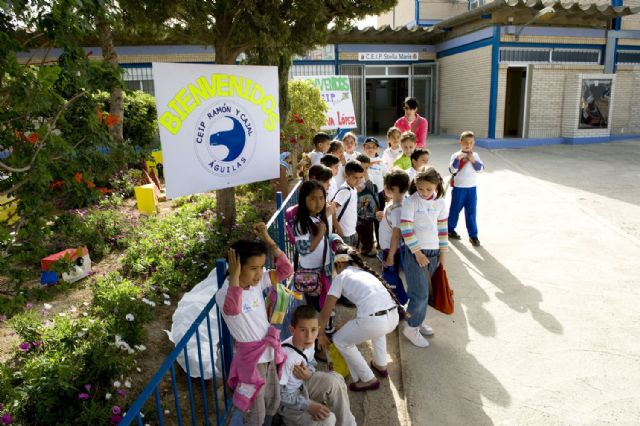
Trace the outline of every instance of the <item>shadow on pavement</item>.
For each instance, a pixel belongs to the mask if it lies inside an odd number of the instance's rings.
[[[525,285],[483,247],[471,249],[462,242],[457,242],[453,245],[473,264],[486,280],[490,282],[499,289],[495,296],[516,312],[523,313],[530,312],[533,319],[549,331],[556,334],[563,334],[563,325],[551,314],[541,309],[539,304],[543,301],[542,293],[534,287]]]

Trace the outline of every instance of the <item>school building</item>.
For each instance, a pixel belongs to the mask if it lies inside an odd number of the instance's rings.
[[[419,113],[429,120],[430,134],[455,135],[468,128],[478,135],[480,145],[488,147],[517,147],[563,143],[593,143],[628,138],[640,138],[640,14],[640,0],[583,1],[563,0],[399,0],[397,6],[378,18],[378,28],[356,29],[331,34],[331,44],[312,50],[305,57],[296,57],[289,77],[305,75],[348,75],[358,124],[357,133],[381,135],[402,113],[402,100],[408,95],[417,97],[421,105]],[[178,62],[215,63],[213,47],[192,45],[162,46],[117,46],[127,86],[153,93],[151,62]],[[100,48],[89,47],[95,57],[100,58]]]

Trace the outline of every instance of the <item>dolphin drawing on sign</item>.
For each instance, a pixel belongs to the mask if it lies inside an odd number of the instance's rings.
[[[210,135],[210,146],[225,146],[228,150],[228,155],[221,161],[232,161],[239,157],[245,147],[246,137],[244,129],[241,123],[233,117],[229,116],[224,116],[233,122],[233,128],[230,130],[220,131]]]

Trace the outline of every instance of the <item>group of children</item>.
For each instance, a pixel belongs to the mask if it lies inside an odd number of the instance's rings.
[[[475,140],[473,133],[465,131],[460,138],[461,149],[452,155],[450,165],[452,193],[451,207],[445,201],[445,182],[436,169],[428,165],[430,150],[416,147],[415,134],[392,127],[387,133],[388,146],[382,155],[378,155],[379,142],[374,138],[365,138],[363,154],[356,152],[356,135],[349,133],[339,142],[323,132],[313,138],[314,149],[309,155],[310,165],[300,189],[298,204],[286,212],[287,231],[296,251],[295,267],[269,236],[263,223],[255,227],[262,241],[239,241],[229,251],[229,278],[215,297],[237,346],[228,380],[234,391],[234,406],[241,410],[241,424],[261,425],[266,417],[279,413],[286,425],[356,425],[349,406],[346,384],[340,374],[316,372],[316,359],[321,360],[331,340],[347,363],[351,383],[347,389],[357,392],[380,388],[379,378],[387,377],[386,335],[394,330],[402,319],[407,321],[401,332],[412,343],[420,348],[430,345],[424,336],[434,335],[432,328],[425,323],[430,278],[439,264],[444,267],[449,238],[460,238],[455,229],[459,212],[464,208],[471,244],[479,245],[475,215],[476,202],[475,176],[484,167],[473,147]],[[263,294],[272,284],[294,275],[294,270],[318,273],[319,292],[306,294],[307,304],[299,307],[291,314],[290,338],[280,343],[279,331],[270,324]],[[338,327],[332,322],[334,307],[340,301],[355,307],[355,318]],[[362,256],[380,256],[383,273],[381,277],[367,265]],[[373,358],[368,364],[355,345],[372,341]],[[268,250],[275,256],[275,271],[265,271],[264,267]],[[406,279],[406,290],[399,273],[402,269]]]

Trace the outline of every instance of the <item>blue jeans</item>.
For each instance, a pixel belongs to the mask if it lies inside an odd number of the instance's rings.
[[[402,262],[407,281],[407,285],[409,301],[407,310],[410,316],[407,322],[410,327],[418,327],[424,322],[428,305],[429,289],[431,278],[436,269],[438,264],[439,250],[422,250],[422,252],[429,260],[429,264],[425,267],[420,267],[414,254],[405,246],[403,250]]]
[[[469,237],[474,238],[478,238],[478,231],[476,219],[477,201],[477,192],[476,187],[462,188],[454,187],[452,191],[452,195],[448,221],[448,231],[454,231],[458,222],[460,212],[464,207],[465,219],[466,225]]]

